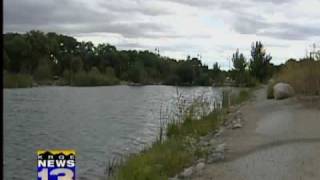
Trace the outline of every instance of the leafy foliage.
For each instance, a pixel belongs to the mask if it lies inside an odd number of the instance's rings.
[[[271,77],[271,66],[270,62],[272,58],[270,55],[267,55],[264,47],[262,43],[258,41],[252,44],[251,54],[250,65],[249,67],[251,75],[257,79],[261,82],[264,82],[267,78]]]
[[[160,56],[159,54],[148,51],[124,50],[117,50],[116,47],[109,44],[99,44],[95,46],[92,42],[79,42],[73,37],[57,34],[53,32],[45,33],[38,31],[31,31],[24,34],[10,33],[4,34],[4,58],[3,62],[5,69],[8,73],[25,73],[33,76],[35,81],[49,80],[53,81],[54,77],[58,78],[62,78],[69,84],[73,85],[73,79],[79,84],[91,84],[89,83],[79,83],[77,82],[86,81],[91,77],[83,78],[89,75],[92,68],[97,68],[98,73],[94,75],[105,76],[106,79],[119,79],[123,81],[130,81],[143,84],[157,84],[182,85],[210,85],[211,81],[217,77],[212,77],[213,74],[207,66],[202,64],[198,58],[189,58],[185,61],[182,61]],[[113,75],[108,74],[107,69]],[[101,80],[104,78],[97,78]],[[110,84],[104,82],[103,84]],[[113,82],[119,82],[118,80]]]

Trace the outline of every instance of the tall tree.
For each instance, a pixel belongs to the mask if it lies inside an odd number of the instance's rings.
[[[252,43],[250,65],[249,67],[251,75],[253,76],[261,82],[265,81],[271,74],[270,73],[270,62],[272,58],[269,53],[267,56],[265,49],[263,45],[260,41],[256,41],[258,42]]]
[[[244,85],[246,80],[246,67],[247,65],[246,60],[243,54],[238,52],[240,51],[237,48],[237,51],[233,54],[232,59],[234,70],[232,72],[233,79],[235,80],[238,85]]]
[[[233,64],[234,68],[237,72],[243,73],[244,72],[247,65],[246,60],[243,54],[241,53],[239,53],[239,49],[237,49],[237,51],[233,54],[232,59]]]

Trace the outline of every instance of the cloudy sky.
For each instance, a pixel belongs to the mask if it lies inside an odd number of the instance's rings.
[[[229,66],[229,59],[237,48],[249,57],[251,42],[258,40],[262,41],[273,57],[272,63],[279,64],[291,57],[303,57],[311,44],[320,42],[320,0],[214,0],[4,0],[4,32],[24,32],[34,29],[45,31],[52,31],[74,36],[79,40],[91,41],[95,43],[111,43],[121,49],[147,49],[152,51],[156,48],[160,49],[161,55],[182,59],[188,55],[195,56],[201,54],[203,62],[211,67],[214,62],[218,62],[226,70]]]

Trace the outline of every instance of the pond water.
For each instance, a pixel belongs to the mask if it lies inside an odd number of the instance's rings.
[[[175,108],[175,104],[177,97],[177,88],[172,86],[109,86],[105,87],[43,87],[19,89],[4,89],[4,179],[33,179],[37,177],[36,166],[36,151],[39,149],[72,149],[76,150],[77,156],[77,175],[78,179],[100,179],[104,177],[104,173],[108,160],[119,155],[138,151],[147,145],[154,141],[159,131],[160,121],[160,110],[167,109],[171,110]],[[210,99],[214,100],[220,98],[222,89],[209,87],[179,87],[178,90],[185,98],[190,100],[200,95],[204,95]]]

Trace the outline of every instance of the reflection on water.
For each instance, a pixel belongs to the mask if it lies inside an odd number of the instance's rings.
[[[137,151],[155,139],[159,128],[160,109],[164,107],[170,109],[174,109],[174,102],[176,98],[176,88],[171,86],[144,86],[140,87],[120,86],[112,86],[108,87],[45,87],[22,89],[6,89],[4,92],[4,174],[5,179],[32,179],[36,177],[36,149],[75,149],[77,153],[78,178],[83,179],[97,179],[102,176],[108,159],[115,155]],[[198,95],[204,95],[212,99],[219,98],[222,89],[207,87],[186,87],[178,89],[188,100]]]

